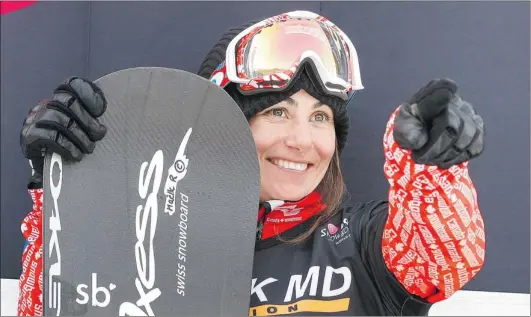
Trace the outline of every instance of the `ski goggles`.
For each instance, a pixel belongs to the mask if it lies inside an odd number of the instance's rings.
[[[298,72],[308,65],[312,68],[314,78],[325,93],[349,100],[356,91],[363,89],[360,73],[357,53],[350,39],[336,26],[332,22],[321,16],[307,11],[295,11],[269,18],[253,25],[236,36],[227,47],[225,60],[212,74],[210,80],[223,88],[230,83],[236,83],[239,91],[246,96],[262,92],[281,91],[287,89],[293,79],[297,77]]]

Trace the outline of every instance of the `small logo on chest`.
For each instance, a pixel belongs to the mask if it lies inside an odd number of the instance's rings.
[[[351,235],[350,229],[348,225],[348,219],[345,218],[339,227],[333,223],[329,223],[326,227],[320,230],[320,237],[327,237],[330,242],[333,242],[337,245],[349,238]]]

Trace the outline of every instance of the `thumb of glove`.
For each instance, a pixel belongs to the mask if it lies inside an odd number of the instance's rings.
[[[416,115],[412,112],[411,104],[405,103],[400,106],[396,117],[393,132],[393,136],[398,145],[403,149],[410,150],[417,150],[423,147],[428,142],[428,132],[426,127],[422,121],[418,119]]]

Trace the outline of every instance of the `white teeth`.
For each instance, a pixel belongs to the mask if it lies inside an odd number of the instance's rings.
[[[300,171],[305,171],[308,165],[309,164],[303,163],[298,163],[282,160],[273,160],[273,163],[284,168],[289,169]]]

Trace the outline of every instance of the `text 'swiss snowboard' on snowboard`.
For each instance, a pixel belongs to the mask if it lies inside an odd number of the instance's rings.
[[[109,315],[234,316],[248,316],[259,191],[259,170],[255,147],[248,123],[235,102],[220,88],[196,75],[180,70],[141,67],[118,71],[96,80],[108,99],[107,111],[99,120],[109,128],[107,134],[91,154],[78,163],[68,163],[53,153],[46,157],[44,178],[44,315],[105,316]]]

